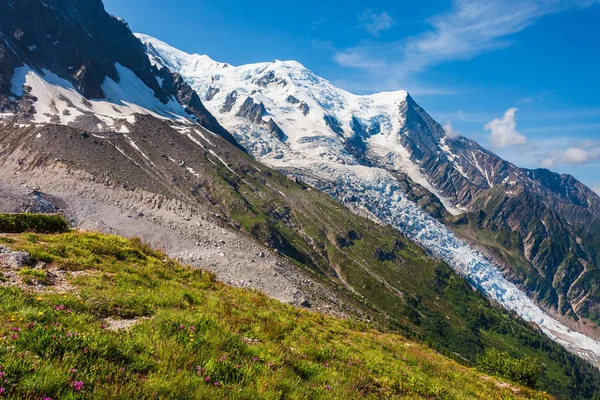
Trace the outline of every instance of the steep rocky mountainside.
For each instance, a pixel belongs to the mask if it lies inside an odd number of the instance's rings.
[[[600,284],[599,272],[600,197],[572,177],[543,170],[530,170],[519,168],[464,137],[452,138],[405,92],[384,93],[368,96],[356,96],[335,87],[298,63],[279,61],[235,67],[203,56],[186,54],[148,36],[139,35],[153,64],[168,67],[182,74],[188,83],[202,95],[208,107],[252,154],[267,164],[284,171],[302,170],[301,174],[318,175],[316,171],[343,165],[384,169],[397,177],[400,184],[413,189],[403,191],[434,216],[481,248],[505,271],[505,275],[547,309],[571,320],[582,329],[581,320],[599,321],[600,295],[596,289]],[[278,127],[278,135],[266,127],[267,123]],[[449,218],[448,212],[455,215],[466,214],[464,218]]]

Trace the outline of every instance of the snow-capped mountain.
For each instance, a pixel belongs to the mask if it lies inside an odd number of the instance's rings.
[[[78,1],[62,0],[44,3],[40,6],[36,2],[0,0],[0,24],[2,31],[0,38],[0,119],[30,123],[51,123],[67,125],[90,131],[116,130],[127,133],[135,122],[135,114],[143,114],[184,124],[198,124],[224,137],[235,144],[233,137],[219,125],[212,115],[206,111],[197,95],[177,74],[152,68],[142,46],[131,33],[125,22],[106,13],[101,1]]]
[[[600,365],[600,344],[568,328],[548,315],[527,295],[505,277],[494,263],[424,211],[409,199],[398,178],[405,173],[410,180],[436,195],[450,213],[456,215],[467,212],[482,212],[500,192],[511,198],[518,198],[524,191],[537,197],[538,209],[523,207],[496,210],[501,222],[504,211],[510,211],[511,221],[531,221],[531,216],[540,211],[540,226],[547,222],[546,210],[553,208],[550,216],[564,225],[560,233],[567,238],[575,231],[577,235],[600,216],[600,198],[573,178],[544,171],[531,171],[519,168],[501,159],[469,139],[447,137],[443,129],[404,91],[364,96],[357,96],[335,87],[295,61],[277,61],[236,67],[214,61],[207,56],[189,55],[151,37],[138,35],[154,65],[176,71],[199,93],[207,107],[249,152],[264,163],[308,182],[326,192],[355,211],[395,227],[435,256],[445,260],[491,298],[539,325],[548,335],[567,348]],[[540,269],[549,269],[547,252],[539,250],[547,246],[556,232],[554,224],[527,241],[528,262],[537,262]],[[589,266],[595,261],[591,241],[580,234],[575,245],[582,262]],[[568,248],[552,260],[562,265],[573,249]],[[577,300],[590,294],[578,292]],[[575,272],[574,283],[582,276]],[[523,265],[509,265],[518,270]],[[571,222],[580,228],[570,228]]]
[[[10,204],[42,205],[51,212],[62,211],[77,227],[139,237],[185,261],[213,271],[227,283],[258,289],[294,305],[371,320],[375,325],[417,335],[445,354],[473,363],[487,349],[509,349],[520,357],[535,354],[548,360],[550,372],[543,379],[564,377],[560,383],[546,383],[546,387],[585,398],[600,377],[600,372],[541,335],[537,329],[510,315],[479,294],[439,259],[445,260],[489,296],[537,324],[557,343],[599,365],[600,345],[551,318],[476,251],[419,206],[430,206],[441,220],[448,216],[443,206],[428,190],[438,194],[453,214],[468,206],[453,199],[448,189],[434,179],[448,163],[428,164],[426,155],[446,145],[455,156],[455,146],[405,92],[358,97],[338,89],[294,62],[235,68],[200,56],[192,56],[142,45],[121,19],[107,15],[100,0],[0,0],[0,206],[7,197]],[[251,158],[204,105],[205,101],[234,132],[254,156],[290,175],[295,175],[339,200],[334,199]],[[207,83],[200,97],[192,87],[193,80],[176,71],[193,74],[197,66],[198,81]],[[409,142],[397,141],[399,128]],[[356,216],[348,207],[372,219]]]

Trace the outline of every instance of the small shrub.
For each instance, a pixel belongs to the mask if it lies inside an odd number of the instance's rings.
[[[502,377],[530,387],[535,387],[541,371],[541,367],[536,359],[528,357],[519,359],[511,357],[506,351],[502,352],[495,350],[490,350],[482,356],[478,357],[478,367],[482,372]]]
[[[47,233],[63,233],[68,231],[69,227],[67,221],[61,216],[57,215],[35,214],[0,214],[0,232],[5,233],[22,233],[26,232]]]

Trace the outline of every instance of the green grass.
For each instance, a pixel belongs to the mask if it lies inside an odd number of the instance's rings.
[[[399,335],[377,331],[361,323],[333,318],[297,309],[272,300],[260,293],[229,287],[215,281],[214,275],[176,263],[138,241],[97,234],[73,232],[59,235],[11,235],[9,247],[31,252],[34,258],[46,260],[51,266],[73,272],[68,281],[77,289],[64,293],[52,292],[39,293],[26,289],[0,287],[0,361],[5,399],[39,399],[46,396],[56,399],[94,398],[136,399],[140,398],[181,399],[353,399],[357,398],[456,399],[502,399],[549,398],[529,389],[504,384],[436,353],[426,346],[408,341]],[[111,331],[106,324],[119,319],[136,320],[130,330]],[[84,387],[76,391],[79,381]]]

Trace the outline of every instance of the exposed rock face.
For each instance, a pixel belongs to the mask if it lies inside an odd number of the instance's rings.
[[[293,105],[299,104],[301,102],[297,98],[291,95],[289,95],[286,99],[287,102]]]
[[[324,120],[327,126],[338,135],[343,136],[344,132],[337,118],[329,115],[324,115]]]
[[[283,142],[287,139],[287,137],[283,131],[272,118],[271,118],[267,124],[268,128],[273,135],[278,139]]]
[[[0,246],[0,267],[12,269],[20,269],[27,265],[30,259],[30,254],[26,252],[15,252],[11,250],[4,246]]]
[[[211,101],[214,97],[215,96],[220,92],[220,89],[218,88],[210,88],[208,92],[206,97],[207,101]]]
[[[242,106],[236,114],[236,116],[247,119],[249,121],[256,124],[263,124],[264,122],[263,118],[267,113],[263,103],[256,103],[252,97],[248,97],[245,101]]]
[[[263,103],[256,103],[252,97],[248,97],[236,115],[258,125],[265,125],[271,134],[281,141],[285,141],[287,137],[283,131],[272,118],[267,121],[265,121],[263,117],[268,115]]]
[[[163,102],[168,102],[168,95],[161,88],[151,72],[151,66],[142,45],[132,34],[126,23],[109,15],[105,10],[101,0],[55,0],[50,5],[38,0],[22,0],[16,1],[0,0],[0,23],[3,39],[0,43],[0,53],[9,52],[14,54],[0,59],[2,73],[0,79],[0,93],[5,94],[15,66],[26,64],[35,69],[41,70],[45,68],[70,81],[81,94],[90,99],[104,98],[101,86],[106,76],[118,82],[120,78],[115,67],[115,62],[133,71],[155,94]]]
[[[310,111],[310,107],[305,102],[301,102],[300,106],[299,106],[303,114],[303,115],[307,116],[308,115]]]
[[[238,95],[237,91],[233,91],[227,95],[225,102],[222,107],[221,110],[222,113],[230,113],[237,100]]]

